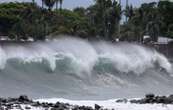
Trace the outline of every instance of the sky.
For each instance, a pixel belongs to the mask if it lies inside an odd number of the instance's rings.
[[[95,0],[64,0],[63,5],[64,8],[72,9],[76,7],[81,7],[79,6],[87,7],[92,4],[93,4],[93,1]],[[140,4],[145,3],[156,1],[156,2],[160,0],[129,0],[129,4],[131,4],[136,7],[140,6]],[[0,0],[0,4],[2,2],[13,2],[17,1],[22,2],[28,2],[33,0]],[[125,6],[125,1],[127,0],[122,0],[122,5]],[[38,4],[41,4],[41,0],[34,0],[38,2]]]

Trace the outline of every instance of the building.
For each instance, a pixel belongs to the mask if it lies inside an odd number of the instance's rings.
[[[168,42],[173,42],[173,39],[171,38],[170,38],[159,36],[157,42],[153,43],[155,44],[166,45],[170,43]]]

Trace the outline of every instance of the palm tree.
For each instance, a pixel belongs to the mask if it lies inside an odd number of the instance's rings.
[[[56,7],[56,11],[58,8],[58,3],[61,1],[59,0],[55,0]]]
[[[35,2],[35,0],[32,0],[33,5]]]
[[[126,10],[128,10],[129,6],[128,4],[129,2],[130,1],[126,0]],[[126,23],[128,19],[128,18],[126,15]]]
[[[49,11],[51,11],[51,10],[53,7],[55,3],[55,0],[43,0],[44,4],[47,6]]]
[[[134,10],[132,5],[128,6],[124,12],[125,12],[126,19],[127,17],[129,21],[130,19],[131,21],[131,17],[132,18],[134,14]]]
[[[148,33],[151,37],[152,41],[157,41],[159,33],[159,24],[158,23],[154,21],[151,21],[147,24],[146,29]]]
[[[44,8],[44,0],[40,0],[42,1],[42,8]]]
[[[59,0],[60,6],[60,11],[62,8],[63,0]]]

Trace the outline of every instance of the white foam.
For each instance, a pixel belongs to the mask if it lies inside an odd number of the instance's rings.
[[[119,70],[121,72],[126,73],[133,72],[139,75],[145,72],[147,69],[154,68],[156,63],[159,63],[159,66],[166,69],[167,72],[171,73],[172,71],[172,66],[165,56],[157,52],[143,47],[138,45],[126,43],[126,44],[115,45],[104,42],[102,42],[96,44],[96,48],[101,58],[103,58],[107,59],[113,63],[115,68]]]
[[[59,98],[54,98],[50,99],[39,99],[35,101],[45,102],[54,103],[58,102],[69,103],[69,104],[83,106],[83,105],[85,106],[89,106],[94,107],[95,104],[97,104],[103,107],[104,108],[110,109],[121,110],[171,110],[173,109],[173,105],[169,105],[157,104],[131,104],[130,102],[124,103],[117,103],[116,100],[118,99],[107,100],[103,101],[99,101],[85,100],[70,100],[61,98],[57,99]]]
[[[0,48],[0,68],[1,70],[5,68],[6,63],[6,59],[5,52],[3,51],[1,47]]]
[[[92,72],[93,68],[101,57],[106,59],[113,64],[114,68],[115,68],[119,71],[125,73],[133,72],[139,75],[145,72],[147,69],[154,68],[156,63],[158,63],[160,67],[164,68],[167,72],[172,73],[172,66],[169,62],[166,57],[161,54],[157,52],[143,47],[135,44],[119,44],[115,45],[107,42],[99,42],[91,43],[87,41],[79,39],[71,38],[60,38],[60,39],[52,41],[41,42],[37,42],[22,44],[6,44],[1,47],[0,48],[0,69],[4,69],[5,68],[6,60],[13,59],[18,59],[25,64],[25,63],[29,63],[36,62],[43,63],[43,61],[47,61],[48,65],[53,72],[57,67],[56,62],[57,61],[66,57],[67,57],[72,60],[71,61],[70,65],[76,70],[76,73],[87,73],[89,76]]]

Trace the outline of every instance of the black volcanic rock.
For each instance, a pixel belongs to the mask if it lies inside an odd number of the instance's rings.
[[[99,105],[97,104],[96,103],[94,108],[87,106],[69,105],[71,104],[58,102],[54,104],[55,103],[48,103],[44,102],[42,103],[37,101],[37,102],[34,101],[29,99],[28,96],[24,95],[19,96],[21,97],[15,98],[0,98],[0,110],[8,110],[12,109],[19,110],[32,110],[34,108],[38,108],[44,110],[106,110],[108,109],[104,109]]]
[[[92,108],[93,107],[83,106],[76,106],[71,110],[96,110]]]
[[[173,95],[167,96],[169,97],[165,96],[156,96],[153,94],[147,94],[145,97],[145,98],[138,100],[132,100],[129,102],[133,103],[144,104],[148,103],[153,104],[153,103],[164,104],[173,104]]]
[[[25,102],[26,100],[26,102],[30,101],[28,97],[25,95],[21,95],[18,99],[19,102]]]
[[[156,96],[153,94],[146,94],[146,96],[145,97],[149,99],[154,98]]]
[[[115,101],[118,103],[127,103],[129,101],[126,99],[119,99]]]
[[[102,107],[97,104],[95,104],[95,110],[100,110],[101,108]]]

